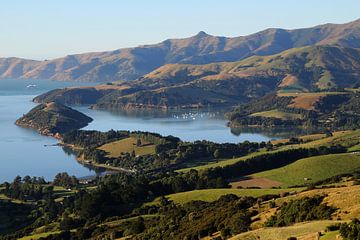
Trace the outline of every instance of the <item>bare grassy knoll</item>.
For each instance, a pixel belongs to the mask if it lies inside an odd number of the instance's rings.
[[[305,188],[291,188],[287,189],[209,189],[195,190],[186,192],[182,192],[168,195],[165,197],[168,198],[176,203],[181,204],[187,203],[187,202],[199,200],[202,201],[210,202],[218,200],[221,196],[229,194],[233,194],[239,196],[248,196],[257,197],[270,194],[278,194],[286,192],[292,192],[301,191]],[[159,201],[158,197],[150,204],[157,204]]]
[[[295,108],[299,108],[307,110],[314,110],[315,105],[321,98],[325,96],[330,95],[347,94],[344,92],[321,92],[303,93],[298,92],[294,93],[278,93],[278,96],[283,97],[294,97],[293,101],[292,102],[288,107]]]
[[[348,186],[328,188],[318,189],[311,190],[302,192],[295,195],[289,196],[284,198],[280,198],[276,200],[276,204],[280,205],[284,202],[293,199],[297,199],[305,197],[311,197],[317,195],[324,195],[325,197],[323,201],[326,204],[337,208],[337,210],[333,215],[332,219],[350,220],[356,217],[358,218],[360,215],[360,185],[356,185],[352,186]]]
[[[231,240],[259,240],[257,239],[266,240],[286,240],[290,237],[296,237],[300,240],[318,240],[318,232],[323,232],[327,226],[336,223],[340,221],[331,221],[327,220],[325,221],[316,221],[301,223],[296,224],[292,226],[277,228],[263,228],[255,230],[240,234],[231,238]]]
[[[257,187],[266,189],[267,188],[278,187],[282,185],[282,183],[277,181],[266,178],[248,177],[244,177],[244,178],[237,180],[239,181],[233,180],[230,184],[232,188],[246,188]]]
[[[107,157],[118,157],[122,155],[122,153],[132,153],[132,151],[135,151],[135,154],[140,156],[150,154],[154,154],[155,152],[155,145],[147,141],[141,139],[141,143],[138,147],[137,143],[138,139],[134,137],[130,137],[128,138],[117,141],[109,143],[99,147],[100,150],[104,150],[108,153]]]
[[[277,118],[285,120],[303,119],[301,114],[291,113],[284,112],[276,109],[274,110],[259,112],[249,115],[252,116],[257,116],[273,118]]]

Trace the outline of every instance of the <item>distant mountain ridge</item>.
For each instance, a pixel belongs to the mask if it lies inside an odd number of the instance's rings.
[[[232,106],[242,103],[247,102],[275,91],[298,92],[336,91],[342,88],[360,88],[360,49],[354,48],[345,48],[337,46],[323,45],[325,46],[313,46],[291,49],[271,56],[255,56],[236,62],[229,62],[213,63],[202,65],[178,64],[171,64],[165,65],[136,80],[108,85],[101,85],[94,87],[67,88],[50,91],[35,98],[35,102],[43,102],[56,101],[65,104],[93,104],[99,108],[186,108],[212,106]]]
[[[251,35],[231,38],[212,36],[202,32],[190,38],[178,39],[169,39],[157,44],[140,46],[133,48],[120,49],[113,51],[79,54],[46,61],[39,61],[15,58],[0,58],[0,78],[33,79],[46,79],[80,81],[107,82],[119,80],[131,80],[136,79],[164,65],[177,63],[186,64],[205,64],[217,62],[228,62],[239,61],[254,55],[262,56],[275,54],[293,48],[314,45],[336,45],[349,48],[360,48],[360,19],[344,24],[328,24],[307,28],[291,30],[272,28]]]

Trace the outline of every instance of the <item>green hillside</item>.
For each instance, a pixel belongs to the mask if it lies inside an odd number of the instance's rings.
[[[51,103],[41,104],[32,109],[31,111],[16,121],[16,124],[23,127],[27,127],[32,128],[45,135],[54,135],[58,133],[62,134],[63,133],[68,132],[72,130],[79,129],[88,125],[92,120],[91,118],[75,110],[58,103],[50,102]]]
[[[197,190],[191,191],[172,194],[166,196],[169,200],[173,201],[178,204],[184,204],[191,201],[199,201],[212,202],[218,200],[221,196],[229,194],[233,194],[239,197],[244,196],[257,197],[265,195],[276,194],[287,192],[300,191],[304,188],[289,188],[287,189],[211,189]],[[148,204],[155,204],[159,203],[159,198],[154,200],[154,202]]]
[[[275,110],[271,110],[267,111],[259,112],[251,114],[251,116],[259,116],[263,117],[278,118],[286,120],[302,119],[302,115],[301,114],[291,113],[283,112],[276,109]]]
[[[343,154],[335,154],[320,156],[318,156],[302,159],[283,167],[259,173],[252,175],[256,177],[266,178],[277,181],[282,182],[284,187],[297,185],[301,185],[305,183],[310,183],[315,182],[329,178],[338,175],[346,173],[351,173],[355,171],[360,169],[360,153],[345,153]]]

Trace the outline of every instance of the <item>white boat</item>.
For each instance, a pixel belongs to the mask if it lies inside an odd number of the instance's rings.
[[[26,87],[28,88],[34,88],[38,86],[34,84],[33,84],[31,84]]]

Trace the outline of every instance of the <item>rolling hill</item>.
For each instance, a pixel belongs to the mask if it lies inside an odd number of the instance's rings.
[[[166,64],[176,63],[187,64],[204,64],[216,62],[234,62],[256,55],[262,56],[275,54],[293,48],[314,45],[336,45],[348,48],[360,48],[360,19],[346,24],[328,24],[302,29],[289,30],[273,28],[249,35],[231,38],[214,36],[201,32],[194,36],[182,39],[169,39],[157,44],[140,46],[133,48],[120,49],[112,51],[70,55],[56,59],[41,61],[13,58],[0,58],[0,78],[43,79],[106,82],[120,80],[132,80],[140,77]]]
[[[58,103],[50,102],[52,103],[41,104],[32,109],[29,113],[26,114],[16,121],[16,124],[23,127],[27,127],[32,128],[42,134],[52,136],[57,136],[58,133],[61,134],[72,130],[79,129],[88,125],[92,120],[91,118],[75,110]]]
[[[106,85],[95,88],[88,88],[84,94],[83,88],[73,88],[58,90],[43,94],[35,99],[36,103],[56,100],[66,104],[83,103],[95,104],[96,108],[182,108],[212,106],[233,106],[241,103],[245,103],[275,91],[285,92],[302,91],[300,92],[323,91],[342,88],[355,88],[359,86],[360,68],[360,50],[355,48],[347,48],[326,45],[324,46],[314,46],[291,49],[271,56],[255,56],[236,62],[229,62],[213,63],[202,65],[178,64],[169,64],[161,67],[142,77],[130,82],[118,82],[106,87],[110,91],[104,92],[103,89]],[[85,94],[89,94],[90,89],[93,93],[92,102],[81,100]],[[67,97],[70,93],[72,97]],[[268,111],[273,109],[264,109]]]
[[[349,173],[359,170],[360,164],[359,154],[355,153],[346,153],[344,154],[335,154],[312,157],[299,160],[293,163],[280,168],[274,169],[267,171],[254,174],[255,177],[266,178],[277,181],[281,182],[283,186],[290,186],[301,185],[305,183],[312,183],[338,175],[342,174]],[[307,179],[306,181],[303,179]]]

